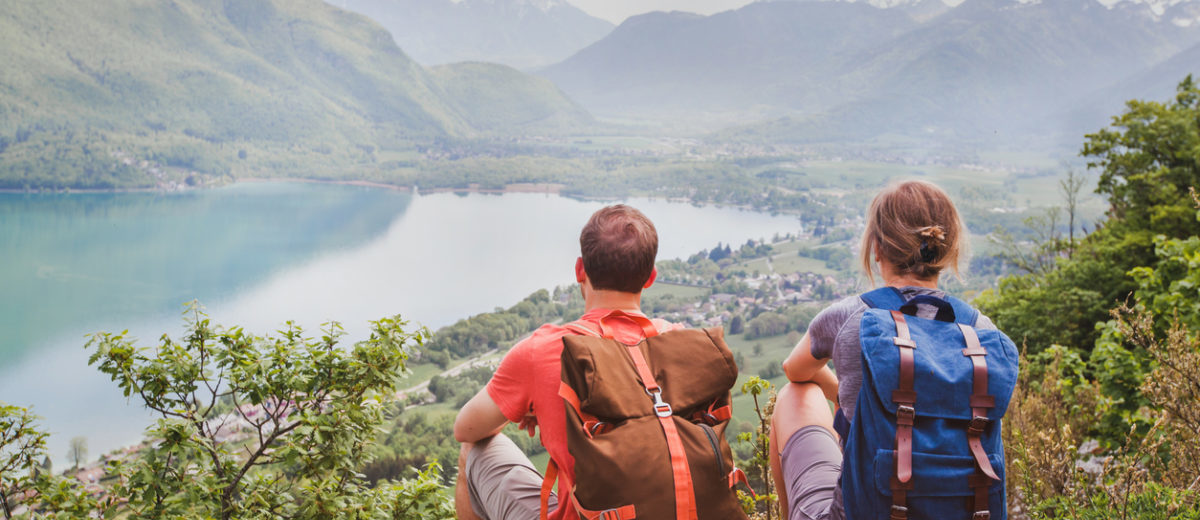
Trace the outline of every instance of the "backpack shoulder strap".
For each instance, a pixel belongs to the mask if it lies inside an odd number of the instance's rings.
[[[969,304],[962,300],[953,296],[947,295],[945,299],[950,303],[954,311],[957,323],[971,327],[975,327],[980,314],[979,311]]]
[[[944,298],[938,298],[931,296],[918,296],[912,300],[906,300],[898,288],[890,287],[882,287],[860,295],[860,299],[870,308],[889,310],[899,310],[911,301],[930,300],[925,303],[934,303],[945,306],[935,300],[942,300],[948,303],[953,312],[954,322],[974,327],[979,317],[979,311],[966,302],[949,295]]]
[[[601,333],[590,328],[582,323],[582,319],[565,324],[564,327],[574,333],[580,335],[598,337],[602,337]]]
[[[888,310],[898,310],[903,306],[906,301],[899,290],[893,287],[886,286],[861,294],[860,299],[870,308]]]

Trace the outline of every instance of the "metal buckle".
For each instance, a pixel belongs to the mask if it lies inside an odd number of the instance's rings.
[[[981,435],[990,422],[989,418],[982,416],[974,416],[969,423],[968,428],[969,433],[976,435]]]
[[[915,417],[915,410],[912,406],[904,405],[897,406],[897,423],[910,426],[913,424]]]
[[[990,520],[990,511],[976,511],[973,516],[971,520]]]
[[[673,411],[670,405],[662,400],[661,395],[661,389],[654,392],[647,391],[647,393],[654,398],[653,408],[654,407],[656,415],[663,418],[670,417],[673,415]]]
[[[896,505],[891,505],[891,518],[907,518],[907,507]]]
[[[608,426],[608,423],[598,421],[592,425],[589,431],[589,434],[594,435],[598,432],[596,431]],[[604,433],[603,429],[600,433]]]

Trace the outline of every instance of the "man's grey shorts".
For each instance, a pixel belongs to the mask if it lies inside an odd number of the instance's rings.
[[[782,470],[787,489],[789,520],[843,520],[844,514],[840,501],[838,483],[841,474],[842,452],[839,444],[832,433],[822,426],[811,425],[800,429],[789,438],[780,453]]]
[[[485,520],[538,520],[540,511],[540,494],[543,478],[512,440],[500,433],[488,440],[476,443],[468,454],[465,466],[466,477],[472,508],[477,515]],[[549,500],[549,511],[555,511],[558,499],[552,493]]]

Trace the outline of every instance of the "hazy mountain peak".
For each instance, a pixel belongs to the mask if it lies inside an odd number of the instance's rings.
[[[1126,0],[1128,3],[1141,4],[1147,6],[1156,16],[1161,16],[1166,13],[1167,10],[1177,5],[1189,2],[1191,0]]]
[[[916,6],[923,4],[934,3],[946,5],[956,5],[962,0],[756,0],[760,3],[781,2],[833,2],[856,3],[864,3],[879,8],[899,8]]]
[[[513,7],[531,7],[543,12],[548,12],[553,9],[566,6],[567,2],[564,0],[450,0],[455,4],[478,5],[503,5]]]
[[[428,65],[470,61],[488,61],[526,69],[542,66],[559,61],[608,34],[614,28],[611,23],[591,16],[564,0],[325,0],[340,6],[366,15],[386,27],[401,48],[419,62]]]

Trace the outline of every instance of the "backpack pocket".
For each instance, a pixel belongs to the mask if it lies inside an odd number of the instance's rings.
[[[911,481],[913,488],[908,491],[908,497],[971,497],[975,493],[968,485],[968,478],[976,472],[975,460],[969,456],[956,456],[915,452],[912,456],[913,477]],[[892,496],[891,483],[896,471],[894,451],[881,449],[876,452],[874,460],[875,488],[881,495]],[[1003,457],[991,453],[988,457],[994,468],[1003,468]],[[989,487],[989,493],[998,493],[1003,491],[1003,481],[996,481]]]

